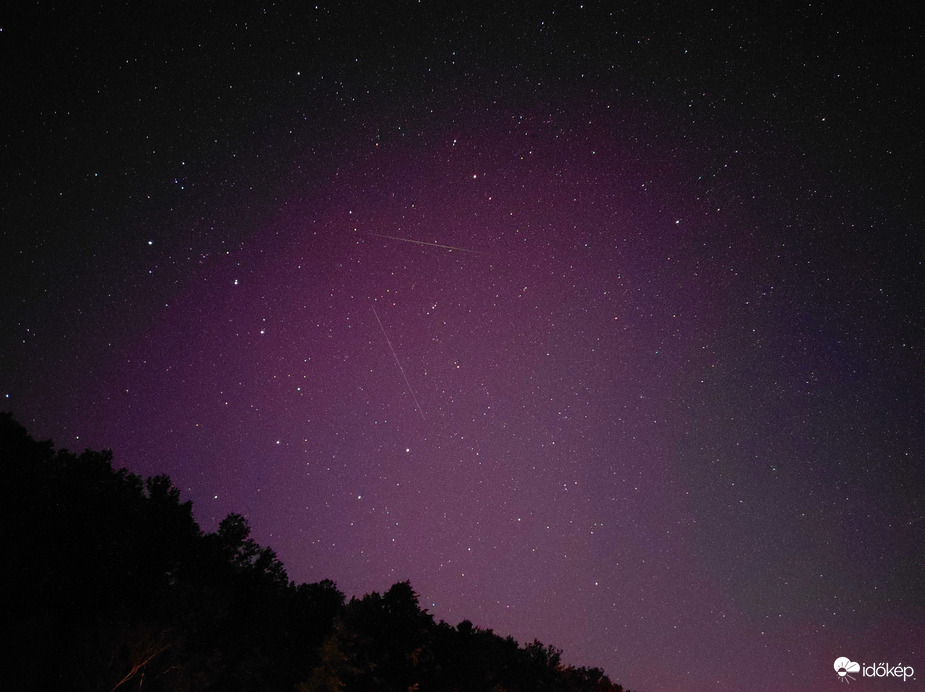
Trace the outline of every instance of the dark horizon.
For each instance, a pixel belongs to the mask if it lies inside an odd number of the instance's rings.
[[[152,692],[257,691],[331,692],[377,690],[384,692],[424,689],[457,692],[488,690],[512,692],[630,692],[595,667],[575,667],[561,662],[561,650],[537,640],[522,643],[465,620],[453,626],[427,612],[409,581],[396,582],[386,591],[347,599],[332,580],[295,584],[273,550],[252,540],[247,519],[234,512],[222,519],[216,532],[203,532],[193,517],[193,508],[165,474],[144,479],[113,463],[111,452],[88,450],[78,455],[35,440],[8,412],[0,412],[0,461],[6,482],[0,496],[7,559],[14,566],[5,582],[8,597],[3,614],[17,625],[3,676],[14,690],[144,690]]]

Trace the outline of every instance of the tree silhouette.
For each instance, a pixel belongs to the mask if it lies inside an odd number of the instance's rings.
[[[622,692],[599,670],[563,666],[559,650],[536,641],[524,646],[463,621],[457,627],[434,621],[407,580],[395,584],[383,594],[373,593],[347,601],[333,581],[294,585],[274,551],[253,541],[245,516],[229,513],[213,534],[200,531],[191,508],[165,474],[144,480],[124,469],[113,469],[111,452],[55,450],[51,442],[37,442],[8,414],[0,412],[0,465],[5,481],[0,487],[0,537],[7,549],[3,609],[6,622],[15,623],[3,685],[8,689],[125,692],[159,692],[297,690],[301,692],[443,690],[452,691],[489,690],[510,692],[540,690]]]

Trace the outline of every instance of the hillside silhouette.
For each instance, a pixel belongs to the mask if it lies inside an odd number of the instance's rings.
[[[388,591],[346,600],[333,581],[295,585],[272,549],[256,544],[244,516],[230,513],[213,533],[204,533],[193,518],[191,502],[184,502],[166,474],[145,479],[114,466],[111,452],[86,450],[79,455],[33,439],[8,413],[0,413],[0,465],[4,478],[0,493],[3,540],[6,554],[4,619],[8,624],[9,668],[5,675],[7,690],[180,691],[401,691],[570,691],[623,692],[598,669],[562,665],[559,650],[536,641],[525,645],[464,621],[455,626],[437,621],[421,605],[409,582],[395,583]]]

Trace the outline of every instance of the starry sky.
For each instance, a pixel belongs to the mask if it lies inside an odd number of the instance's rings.
[[[25,4],[0,14],[0,169],[0,403],[38,438],[75,450],[108,448],[136,474],[169,474],[207,531],[231,511],[245,514],[259,543],[274,547],[297,583],[330,578],[350,597],[408,579],[434,617],[561,647],[565,663],[601,667],[617,683],[645,690],[819,690],[837,686],[834,658],[925,666],[925,250],[922,195],[923,15],[915,3],[891,3],[849,13],[842,3],[607,3],[495,4],[489,9],[433,3],[169,3]]]

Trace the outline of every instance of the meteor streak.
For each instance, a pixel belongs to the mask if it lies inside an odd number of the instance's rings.
[[[484,252],[475,250],[429,242],[375,233],[369,232],[366,234],[381,238],[389,239],[412,243],[425,246],[429,246],[469,253],[474,254],[485,254]]]
[[[402,375],[406,385],[413,399],[416,408],[422,419],[426,421],[426,419],[403,368],[393,347],[389,339],[379,316],[375,309],[374,303],[371,301],[371,307],[385,339]]]

